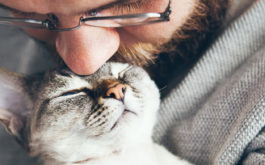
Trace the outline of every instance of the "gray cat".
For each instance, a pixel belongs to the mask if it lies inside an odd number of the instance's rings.
[[[46,73],[33,76],[24,76],[9,72],[4,70],[0,70],[0,120],[8,132],[13,135],[32,156],[40,155],[45,165],[185,165],[190,164],[171,154],[163,147],[153,142],[151,138],[152,130],[156,120],[156,112],[159,107],[159,91],[146,72],[141,68],[118,63],[107,63],[93,75],[87,76],[79,76],[66,69],[54,70]]]

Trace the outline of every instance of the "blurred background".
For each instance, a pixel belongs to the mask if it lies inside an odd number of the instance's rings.
[[[35,40],[30,37],[22,30],[15,27],[0,24],[0,67],[2,67],[10,70],[16,72],[28,74],[40,72],[52,66],[53,64],[52,59],[49,52],[42,43]],[[35,157],[35,159],[30,158],[27,154],[14,139],[13,137],[6,133],[5,129],[0,124],[0,165],[34,165],[38,164]],[[0,15],[6,15],[5,11],[0,9]]]

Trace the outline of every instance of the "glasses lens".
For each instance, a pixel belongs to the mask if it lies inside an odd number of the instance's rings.
[[[131,15],[116,17],[116,16],[111,18],[111,17],[108,18],[100,17],[87,18],[83,19],[84,24],[91,26],[104,27],[115,27],[132,26],[148,24],[152,23],[159,22],[163,21],[159,13],[147,13],[145,14]],[[97,18],[97,20],[93,20],[96,19]]]
[[[5,8],[0,7],[0,16],[2,16],[9,17],[10,15],[8,11],[9,10],[3,9]]]
[[[31,20],[33,19],[20,18],[16,18],[10,15],[8,11],[8,10],[1,8],[0,9],[0,26],[4,25],[5,26],[16,26],[24,28],[42,28],[42,23],[41,21]]]
[[[1,25],[10,26],[15,26],[23,28],[43,28],[42,24],[40,23],[42,22],[38,22],[24,19],[16,19],[4,17],[0,17],[0,27]]]

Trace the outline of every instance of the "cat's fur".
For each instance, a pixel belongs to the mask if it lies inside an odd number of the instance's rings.
[[[107,63],[93,75],[87,76],[78,76],[67,69],[55,70],[42,74],[29,77],[23,76],[8,72],[0,69],[0,119],[9,132],[26,148],[31,155],[40,155],[46,165],[143,165],[185,165],[189,163],[174,156],[161,146],[152,142],[151,136],[153,127],[156,120],[156,112],[159,106],[159,91],[154,83],[143,69],[136,67],[131,67],[126,64],[114,63]],[[125,84],[126,88],[123,100],[118,100],[113,97],[106,97],[107,86],[108,82],[116,82]]]

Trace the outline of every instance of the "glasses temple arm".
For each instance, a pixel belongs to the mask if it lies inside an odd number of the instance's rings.
[[[169,21],[170,19],[170,17],[169,17],[172,12],[171,7],[171,0],[170,0],[168,6],[164,12],[162,13],[161,14],[161,18],[163,18],[165,20]]]

